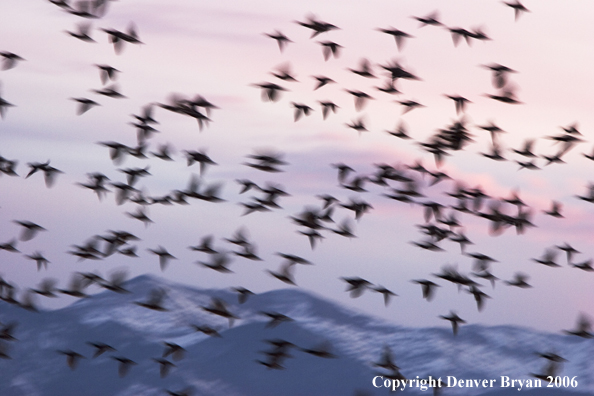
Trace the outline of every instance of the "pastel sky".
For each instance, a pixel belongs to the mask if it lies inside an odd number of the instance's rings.
[[[514,20],[514,11],[499,0],[310,1],[288,2],[257,1],[125,0],[110,2],[106,16],[92,22],[91,36],[97,43],[82,42],[64,32],[85,21],[44,0],[3,0],[0,6],[0,50],[15,53],[26,59],[10,70],[0,71],[0,96],[12,104],[0,124],[0,155],[17,162],[18,177],[0,176],[0,244],[20,235],[20,228],[12,220],[31,220],[49,230],[16,246],[25,255],[40,250],[51,262],[47,270],[37,271],[35,263],[22,255],[0,250],[0,274],[24,290],[46,277],[56,277],[63,288],[73,271],[98,271],[101,275],[125,266],[132,276],[150,272],[200,287],[245,286],[256,293],[287,286],[264,272],[277,269],[282,261],[274,252],[294,253],[316,264],[296,268],[297,285],[307,290],[407,326],[444,326],[438,316],[454,310],[469,323],[522,325],[555,332],[573,327],[580,311],[594,316],[594,275],[568,266],[562,251],[557,258],[562,268],[548,268],[534,262],[547,248],[567,242],[580,251],[574,263],[594,257],[594,206],[575,197],[586,193],[594,164],[581,154],[593,151],[594,96],[591,6],[586,2],[524,1],[529,11]],[[467,249],[497,258],[491,272],[506,281],[519,271],[528,274],[533,288],[525,290],[481,281],[490,298],[480,313],[471,295],[431,275],[447,264],[457,265],[462,273],[470,273],[473,259],[461,255],[457,243],[442,241],[443,252],[427,252],[409,243],[423,239],[416,225],[423,224],[423,208],[387,199],[383,187],[366,183],[367,192],[357,193],[339,187],[333,163],[343,162],[353,167],[358,175],[371,175],[377,163],[410,164],[420,160],[431,172],[437,169],[432,157],[417,144],[458,119],[453,101],[443,95],[461,95],[471,100],[463,114],[475,141],[445,160],[439,169],[469,187],[480,187],[494,198],[508,198],[515,189],[532,210],[535,227],[518,236],[512,228],[497,236],[490,235],[488,221],[457,213],[472,244]],[[221,203],[194,201],[188,206],[151,205],[147,210],[154,223],[148,227],[124,214],[136,210],[134,203],[117,206],[112,193],[101,203],[93,193],[79,186],[90,172],[102,172],[116,182],[126,178],[117,168],[150,166],[151,175],[136,185],[154,197],[185,187],[199,165],[188,167],[182,151],[204,149],[217,164],[206,169],[204,183],[223,183]],[[212,122],[200,132],[195,120],[155,107],[158,133],[150,141],[150,152],[166,141],[176,148],[175,162],[130,158],[115,166],[100,141],[115,141],[131,146],[136,144],[136,129],[129,124],[146,104],[167,101],[172,92],[192,98],[198,93],[220,108],[211,113]],[[343,203],[354,197],[369,202],[374,208],[353,225],[357,238],[347,239],[328,231],[314,251],[289,218],[309,206],[320,206],[319,194],[332,194]],[[503,148],[519,148],[526,139],[536,139],[535,153],[550,156],[558,149],[546,136],[559,135],[562,127],[577,123],[584,140],[562,158],[567,163],[544,166],[545,159],[535,160],[541,170],[518,170],[519,155],[505,151],[506,162],[496,162],[479,155],[491,146],[488,133],[476,127],[493,121],[508,133],[499,136]],[[246,229],[264,261],[256,263],[237,256],[231,265],[234,274],[222,274],[195,264],[208,258],[187,248],[212,233],[217,248],[234,250],[226,241],[240,226]],[[109,230],[126,230],[140,237],[137,259],[114,255],[103,260],[78,262],[69,249]],[[241,195],[236,179],[250,179],[262,186],[268,181],[280,184],[292,195],[279,199],[282,209],[242,216],[250,192]],[[372,87],[384,84],[384,78],[366,79],[351,72],[365,57],[377,75],[382,75],[380,65],[396,60],[421,80],[397,82],[401,95],[388,95]],[[516,70],[509,78],[522,105],[509,105],[484,96],[495,93],[490,71],[480,65],[498,63]],[[482,29],[492,40],[455,44],[445,27],[422,26],[411,16],[425,16],[435,11],[445,26]],[[378,293],[367,292],[357,299],[350,298],[340,277],[359,276],[399,294],[387,308]],[[248,155],[265,148],[282,152],[288,164],[281,173],[265,173],[243,165]],[[121,71],[116,82],[126,99],[105,98],[90,91],[103,88],[95,64],[108,64]],[[126,44],[118,56],[101,27],[125,31],[134,22],[143,45]],[[47,188],[40,173],[26,179],[27,163],[48,161],[62,172],[53,188]],[[310,14],[341,28],[312,38],[311,31],[294,22],[306,20]],[[425,188],[426,199],[454,205],[455,201],[443,193],[454,189],[453,180]],[[274,82],[288,89],[276,103],[264,102],[255,83]],[[422,299],[420,287],[409,280],[429,278],[441,285],[432,303]],[[162,274],[156,257],[145,250],[162,245],[177,258]],[[325,61],[318,41],[331,40],[343,46],[339,57]],[[394,27],[413,35],[399,51],[393,38],[376,29]],[[362,90],[374,98],[359,112],[345,89]],[[87,97],[102,104],[78,117],[72,97]],[[270,73],[288,63],[298,82],[281,82]],[[385,132],[404,121],[414,141],[403,141]],[[266,34],[279,30],[292,40],[282,53]],[[294,122],[291,101],[312,106],[312,114]],[[564,219],[557,219],[543,214],[553,200],[562,202]],[[323,120],[318,100],[333,100],[340,108]],[[396,100],[414,100],[426,106],[404,114]],[[326,75],[337,82],[314,91],[313,75]],[[345,125],[362,117],[368,130],[360,134]],[[342,207],[333,214],[337,223],[354,215]],[[41,307],[55,307],[70,301],[62,297],[59,302],[37,299]]]

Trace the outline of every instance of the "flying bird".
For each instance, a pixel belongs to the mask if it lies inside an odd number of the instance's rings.
[[[273,39],[277,42],[280,52],[282,53],[287,44],[292,42],[288,37],[276,29],[273,33],[265,33],[266,36]]]
[[[459,317],[454,311],[450,311],[450,314],[446,316],[442,315],[438,316],[442,319],[450,321],[452,326],[453,334],[455,337],[458,333],[459,325],[462,324],[466,323],[466,321]]]
[[[525,12],[529,12],[529,10],[518,0],[513,1],[515,2],[508,2],[504,1],[503,3],[514,10],[515,21],[516,20],[517,21],[521,14]]]

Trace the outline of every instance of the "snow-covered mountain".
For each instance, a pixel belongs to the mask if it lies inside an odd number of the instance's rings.
[[[507,326],[488,327],[475,325],[463,325],[455,338],[449,328],[405,328],[346,308],[296,288],[273,291],[252,296],[243,304],[238,303],[237,293],[230,290],[206,290],[173,283],[150,275],[143,275],[126,283],[129,295],[106,291],[81,300],[65,308],[52,311],[31,312],[0,300],[0,323],[18,322],[12,335],[17,339],[3,342],[11,359],[0,359],[0,396],[112,396],[163,395],[189,388],[192,395],[285,396],[318,395],[322,396],[383,395],[390,393],[385,387],[375,388],[372,382],[375,376],[388,374],[386,370],[373,366],[379,361],[386,346],[390,348],[402,374],[410,379],[433,377],[454,377],[458,380],[495,379],[494,387],[469,388],[465,387],[443,388],[440,395],[518,395],[518,386],[500,388],[502,375],[517,380],[535,379],[529,373],[540,373],[547,362],[535,352],[554,351],[568,360],[558,375],[577,379],[577,388],[522,389],[522,395],[594,395],[594,340]],[[266,340],[283,339],[305,350],[329,344],[334,358],[317,357],[294,347],[289,350],[290,357],[282,363],[283,369],[270,369],[257,362],[269,360],[263,352],[273,348]],[[162,357],[165,342],[175,343],[185,348],[185,356],[179,360],[167,359],[175,364],[167,376],[161,379],[158,363],[152,359]],[[133,303],[146,300],[150,290],[166,289],[165,312],[151,310]],[[210,305],[214,296],[228,303],[229,311],[238,318],[231,328],[227,319],[212,314],[202,308]],[[127,357],[137,363],[124,378],[118,375],[118,363],[113,357]],[[280,313],[294,319],[271,328],[263,311]],[[67,366],[66,356],[58,350],[72,350],[84,356],[74,371]],[[117,349],[92,359],[95,349],[86,342],[103,342]],[[197,331],[190,325],[207,325],[218,329],[222,337],[213,337]],[[423,392],[413,385],[411,394],[431,394],[431,390]],[[376,385],[384,384],[378,378]]]

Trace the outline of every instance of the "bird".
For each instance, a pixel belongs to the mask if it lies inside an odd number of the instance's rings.
[[[422,286],[422,297],[428,301],[431,301],[433,298],[435,294],[435,289],[436,287],[440,287],[441,286],[429,280],[425,279],[420,279],[416,280],[412,280],[411,282],[418,284]]]
[[[187,387],[179,391],[173,392],[175,391],[166,390],[167,393],[171,396],[192,396],[193,394],[193,389],[195,389],[191,387]]]
[[[37,251],[36,251],[29,255],[25,255],[25,257],[32,260],[36,262],[37,266],[37,270],[40,271],[42,267],[46,269],[47,271],[47,267],[50,262],[47,258],[45,258],[41,252]]]
[[[567,262],[568,266],[571,263],[573,255],[580,252],[576,249],[566,242],[565,241],[563,245],[555,245],[556,248],[566,253]]]
[[[287,165],[287,162],[283,160],[283,154],[281,153],[270,151],[264,151],[259,153],[246,156],[249,158],[256,161],[251,163],[244,163],[248,166],[261,171],[274,173],[283,171],[279,166],[283,165]]]
[[[4,250],[6,251],[15,253],[19,253],[20,251],[16,248],[17,242],[16,238],[14,238],[9,241],[5,243],[0,244],[0,250]]]
[[[238,293],[238,300],[239,304],[243,304],[247,301],[249,297],[255,294],[255,293],[243,287],[234,287],[236,288],[231,289],[237,293]]]
[[[373,291],[381,293],[383,296],[384,301],[384,305],[387,307],[393,296],[398,296],[397,294],[386,288],[380,285],[371,288]]]
[[[470,45],[470,39],[472,38],[473,34],[473,33],[463,28],[455,27],[447,27],[447,28],[451,34],[454,45],[455,46],[457,47],[459,43],[461,38],[464,38],[467,44]]]
[[[126,98],[126,96],[125,96],[119,92],[119,88],[117,84],[112,84],[99,89],[92,89],[91,91],[97,94],[113,98]]]
[[[485,94],[485,96],[503,103],[512,104],[524,104],[516,98],[515,89],[511,89],[513,88],[508,86],[504,88],[497,94]]]
[[[222,338],[222,337],[218,330],[214,328],[207,325],[197,326],[199,325],[192,325],[195,331],[203,333],[206,335],[217,338]]]
[[[0,55],[2,58],[2,70],[8,70],[13,68],[16,67],[17,63],[21,61],[24,61],[25,59],[18,55],[14,53],[6,51],[0,51]]]
[[[67,365],[72,369],[70,370],[75,370],[80,360],[80,359],[85,358],[84,356],[79,353],[76,352],[69,349],[67,350],[59,350],[58,353],[59,353],[66,356],[67,360]]]
[[[44,278],[39,284],[36,289],[29,289],[33,292],[45,297],[54,298],[59,297],[55,293],[58,291],[56,287],[57,279],[53,278]]]
[[[500,89],[504,87],[507,83],[507,75],[510,73],[516,73],[516,71],[506,66],[495,63],[486,65],[482,65],[482,67],[486,68],[492,71],[492,83],[494,87]]]
[[[324,58],[325,61],[328,61],[331,56],[334,56],[335,58],[339,57],[340,51],[340,49],[343,47],[339,44],[331,41],[322,41],[317,43],[322,46],[322,51]]]
[[[275,254],[286,260],[288,262],[292,264],[311,265],[313,264],[308,260],[296,255],[278,252],[275,253]]]
[[[222,273],[230,273],[234,272],[227,267],[232,262],[228,254],[224,252],[218,252],[211,255],[211,263],[199,261],[198,263],[205,267],[215,270]]]
[[[364,58],[360,60],[359,65],[359,69],[356,69],[348,68],[348,70],[360,76],[368,78],[375,78],[375,76],[372,72],[372,68],[370,62],[365,58]]]
[[[165,269],[168,265],[170,260],[175,259],[177,259],[163,247],[159,246],[158,248],[154,249],[146,249],[151,253],[157,255],[159,258],[159,262],[161,270],[164,271]]]
[[[96,358],[107,352],[112,352],[116,351],[116,349],[109,345],[102,342],[87,342],[87,344],[95,348],[95,352],[92,357],[92,358]]]
[[[547,210],[543,210],[543,214],[544,213],[550,216],[558,218],[562,218],[564,217],[561,212],[562,207],[563,207],[561,203],[557,201],[552,201],[551,204],[551,208]]]
[[[464,97],[457,95],[444,95],[448,98],[454,101],[455,102],[456,114],[458,114],[464,111],[467,103],[471,103],[469,100]]]
[[[316,76],[312,76],[317,82],[316,86],[314,87],[314,91],[319,89],[327,85],[333,83],[337,83],[332,79],[331,78],[324,76],[318,75]]]
[[[13,335],[14,330],[16,327],[18,323],[16,322],[11,322],[6,324],[2,324],[2,326],[0,329],[0,340],[9,341],[15,341],[16,339]]]
[[[346,89],[345,91],[352,95],[354,97],[355,103],[355,108],[357,111],[361,111],[365,106],[368,100],[373,99],[371,96],[364,92],[357,90],[352,90]]]
[[[173,161],[173,158],[171,157],[172,151],[173,150],[169,144],[160,144],[156,152],[151,152],[152,155],[164,161]]]
[[[551,248],[547,249],[546,249],[541,258],[532,258],[532,261],[551,267],[559,267],[560,265],[554,261],[557,255],[557,251]]]
[[[594,338],[594,332],[592,332],[592,325],[591,321],[585,314],[581,313],[578,317],[576,326],[575,330],[565,330],[563,331],[565,334],[577,336],[582,338],[589,339]]]
[[[126,293],[130,293],[130,291],[124,288],[124,284],[128,277],[128,272],[124,268],[120,270],[116,270],[111,273],[108,280],[102,280],[98,283],[102,288],[118,293],[122,294]]]
[[[354,120],[350,123],[346,123],[345,125],[350,128],[360,133],[368,131],[368,130],[365,126],[364,119],[365,118],[361,117],[356,120]]]
[[[78,102],[77,115],[81,115],[85,113],[93,107],[96,106],[100,106],[100,104],[90,99],[86,98],[71,98],[71,100]]]
[[[185,348],[184,348],[179,345],[175,343],[169,342],[164,342],[165,349],[162,355],[163,358],[167,358],[167,357],[171,356],[173,360],[178,361],[184,358],[184,356],[186,352]]]
[[[192,246],[189,247],[190,250],[212,254],[217,253],[216,249],[212,249],[213,235],[207,235],[203,237],[198,245]]]
[[[479,312],[483,310],[484,306],[484,302],[486,298],[492,298],[483,292],[474,285],[471,285],[469,289],[467,291],[474,296],[475,300],[477,304],[477,308]]]
[[[421,27],[429,25],[438,26],[442,25],[438,18],[439,15],[437,11],[435,11],[431,13],[424,17],[419,17],[413,16],[414,19],[421,23]]]
[[[592,259],[588,259],[588,260],[578,263],[570,263],[570,265],[571,267],[580,269],[587,272],[594,272],[594,268],[592,265]]]
[[[508,285],[513,286],[521,288],[529,288],[533,287],[531,285],[527,283],[528,275],[518,272],[514,274],[514,278],[513,279],[509,281],[504,282]]]
[[[413,36],[405,32],[395,28],[391,27],[389,28],[378,28],[377,30],[383,33],[393,36],[395,40],[398,49],[401,51],[404,45],[404,39],[410,38],[414,37]]]
[[[266,270],[266,272],[281,281],[287,284],[292,285],[296,285],[293,273],[293,266],[296,265],[292,262],[288,262],[283,264],[282,264],[280,268],[277,272],[269,270]]]
[[[312,15],[308,15],[306,22],[295,21],[300,25],[309,29],[312,30],[312,34],[310,38],[313,38],[322,33],[329,32],[329,31],[339,29],[338,27],[332,24],[322,21],[318,19]]]
[[[459,324],[463,324],[467,322],[466,321],[459,317],[454,311],[450,311],[450,314],[446,316],[442,315],[438,316],[442,319],[450,321],[452,326],[453,334],[455,336],[458,334]]]
[[[115,29],[109,29],[101,28],[102,31],[108,34],[110,42],[114,45],[114,49],[116,54],[120,54],[123,49],[124,42],[135,44],[143,44],[139,39],[134,23],[130,23],[127,32],[123,32]]]
[[[335,233],[344,237],[351,238],[355,238],[356,236],[353,232],[353,228],[350,219],[346,218],[342,221],[342,222],[338,224],[336,229],[331,229],[331,231]]]
[[[62,6],[65,11],[73,15],[84,18],[91,19],[97,19],[103,17],[107,11],[107,6],[108,2],[104,0],[86,1],[79,1],[70,6],[67,1],[62,2],[62,0],[54,0],[59,1],[58,5]]]
[[[289,322],[293,321],[293,319],[283,314],[277,312],[261,311],[260,314],[267,316],[270,320],[266,323],[265,327],[268,328],[274,328],[285,322]]]
[[[366,289],[371,288],[372,283],[364,279],[359,277],[355,277],[351,278],[342,277],[340,279],[347,283],[347,287],[346,291],[350,293],[350,298],[357,298],[361,296]]]
[[[316,346],[309,348],[298,348],[302,351],[317,357],[329,359],[327,358],[336,358],[337,356],[331,352],[332,347],[330,343],[325,341]]]
[[[167,291],[162,288],[154,288],[149,292],[149,296],[145,302],[140,301],[136,301],[133,303],[142,307],[156,311],[168,311],[162,304],[164,299],[167,295]]]
[[[508,2],[504,1],[503,3],[514,10],[514,16],[516,21],[517,21],[521,14],[525,12],[529,12],[529,10],[518,0],[513,1],[515,2]]]
[[[64,173],[51,165],[49,160],[43,163],[35,162],[26,164],[31,168],[25,178],[31,177],[30,176],[39,171],[43,171],[46,187],[50,188],[54,185],[56,178],[57,174]]]
[[[408,129],[406,125],[401,121],[396,127],[394,131],[392,131],[386,130],[386,132],[393,136],[403,139],[411,139],[410,135],[408,133]]]
[[[24,220],[16,220],[13,222],[23,227],[19,239],[22,241],[28,241],[32,239],[41,231],[48,231],[43,227],[30,221]]]
[[[273,33],[265,33],[266,36],[275,40],[276,41],[280,51],[282,53],[288,43],[292,43],[294,41],[292,41],[285,35],[276,29]]]
[[[80,23],[76,25],[76,27],[75,31],[66,31],[66,33],[73,37],[85,42],[93,43],[96,42],[90,35],[91,27],[92,27],[91,23],[86,22],[88,23]]]
[[[322,107],[322,113],[323,119],[326,119],[330,112],[335,113],[337,112],[338,106],[334,103],[330,101],[320,101],[318,102]]]
[[[12,107],[14,107],[14,105],[3,98],[2,99],[1,90],[1,84],[0,87],[0,118],[4,119],[4,118],[6,114],[7,108]]]
[[[404,106],[404,108],[402,112],[403,115],[407,113],[416,108],[423,107],[425,106],[413,100],[404,100],[402,101],[396,101],[403,106]]]
[[[372,363],[374,367],[382,368],[388,370],[398,370],[399,368],[395,363],[393,353],[389,346],[385,345],[382,354],[380,358],[377,362]]]
[[[120,377],[125,377],[128,373],[131,367],[138,364],[130,359],[122,356],[112,356],[111,358],[115,360],[119,363],[118,366],[118,373]]]
[[[313,110],[310,106],[300,103],[291,102],[291,104],[294,108],[294,120],[295,122],[299,120],[303,115],[308,116]]]
[[[201,306],[202,309],[208,312],[228,319],[229,323],[229,329],[233,326],[234,321],[239,318],[228,310],[227,305],[223,300],[219,298],[213,297],[209,306]]]
[[[297,82],[297,81],[294,77],[291,72],[291,68],[290,63],[285,63],[277,67],[275,72],[271,72],[272,75],[284,81],[286,81]]]

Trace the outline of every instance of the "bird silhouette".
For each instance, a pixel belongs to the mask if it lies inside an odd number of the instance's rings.
[[[159,262],[161,270],[164,271],[168,265],[170,260],[175,259],[177,259],[163,247],[159,246],[158,248],[154,249],[148,249],[146,250],[159,257]]]
[[[239,318],[228,310],[227,305],[222,299],[212,297],[210,306],[201,306],[202,309],[208,312],[222,317],[228,319],[229,323],[229,328],[233,326],[234,321]]]
[[[73,31],[66,31],[67,34],[84,42],[92,43],[96,42],[90,35],[92,24],[87,22],[88,23],[80,23],[76,25],[76,29]]]
[[[148,297],[146,301],[136,301],[133,303],[142,307],[156,311],[168,311],[162,304],[164,299],[167,295],[167,291],[162,288],[153,288],[150,292]]]
[[[377,30],[383,33],[393,36],[395,40],[398,49],[401,51],[404,45],[404,40],[408,38],[412,38],[413,36],[405,32],[395,28],[391,27],[389,28],[378,28]]]
[[[529,10],[518,0],[513,1],[515,2],[506,2],[504,1],[503,3],[514,10],[514,16],[516,21],[517,21],[521,14],[525,12],[529,12]]]
[[[585,314],[581,313],[578,317],[576,326],[574,330],[565,330],[563,331],[565,334],[577,336],[583,338],[589,339],[594,338],[594,334],[592,331],[592,325],[591,321]]]
[[[312,30],[312,34],[310,38],[313,38],[320,34],[333,30],[339,29],[338,27],[332,24],[322,21],[318,19],[312,15],[308,15],[306,22],[295,21],[300,25],[309,29]]]
[[[2,88],[0,84],[0,118],[4,119],[4,118],[6,114],[7,108],[12,107],[14,107],[14,105],[3,98],[2,99],[1,88]]]
[[[112,356],[111,358],[115,360],[119,363],[118,366],[118,373],[121,378],[125,377],[128,374],[131,367],[138,364],[130,359],[122,356]]]
[[[110,43],[114,44],[114,49],[116,54],[120,54],[122,52],[124,43],[127,42],[133,44],[143,44],[138,38],[138,36],[135,25],[130,22],[127,32],[123,32],[115,29],[106,29],[102,28],[101,30],[108,34]]]
[[[458,333],[460,323],[461,324],[467,323],[466,322],[466,321],[459,317],[454,311],[450,311],[450,314],[446,316],[442,315],[438,316],[442,319],[450,321],[452,326],[453,334],[455,337]]]
[[[24,61],[25,59],[18,55],[14,53],[6,51],[0,51],[0,57],[2,57],[2,70],[8,70],[14,68],[20,61]]]
[[[78,106],[76,114],[81,115],[85,113],[93,107],[95,106],[99,106],[100,104],[90,99],[86,98],[71,98],[71,100],[77,101],[78,105]]]
[[[427,25],[438,26],[442,25],[438,18],[439,14],[437,11],[435,11],[431,13],[424,17],[418,17],[414,16],[411,18],[413,18],[419,22],[420,22],[420,27],[427,26]]]
[[[84,356],[74,351],[67,349],[69,350],[59,350],[58,353],[59,353],[66,356],[67,360],[67,365],[72,369],[70,370],[75,370],[77,367],[80,360],[81,359],[85,358]]]
[[[107,352],[112,352],[116,351],[116,349],[109,345],[101,342],[87,342],[87,344],[95,348],[95,352],[92,357],[92,358],[96,358],[102,355]]]
[[[317,43],[321,45],[324,58],[325,61],[328,61],[331,56],[338,58],[340,54],[340,49],[343,47],[339,44],[331,41],[322,41]]]
[[[265,33],[266,36],[275,40],[276,41],[280,51],[282,53],[288,43],[292,43],[294,41],[292,41],[285,35],[276,29],[273,33]]]

